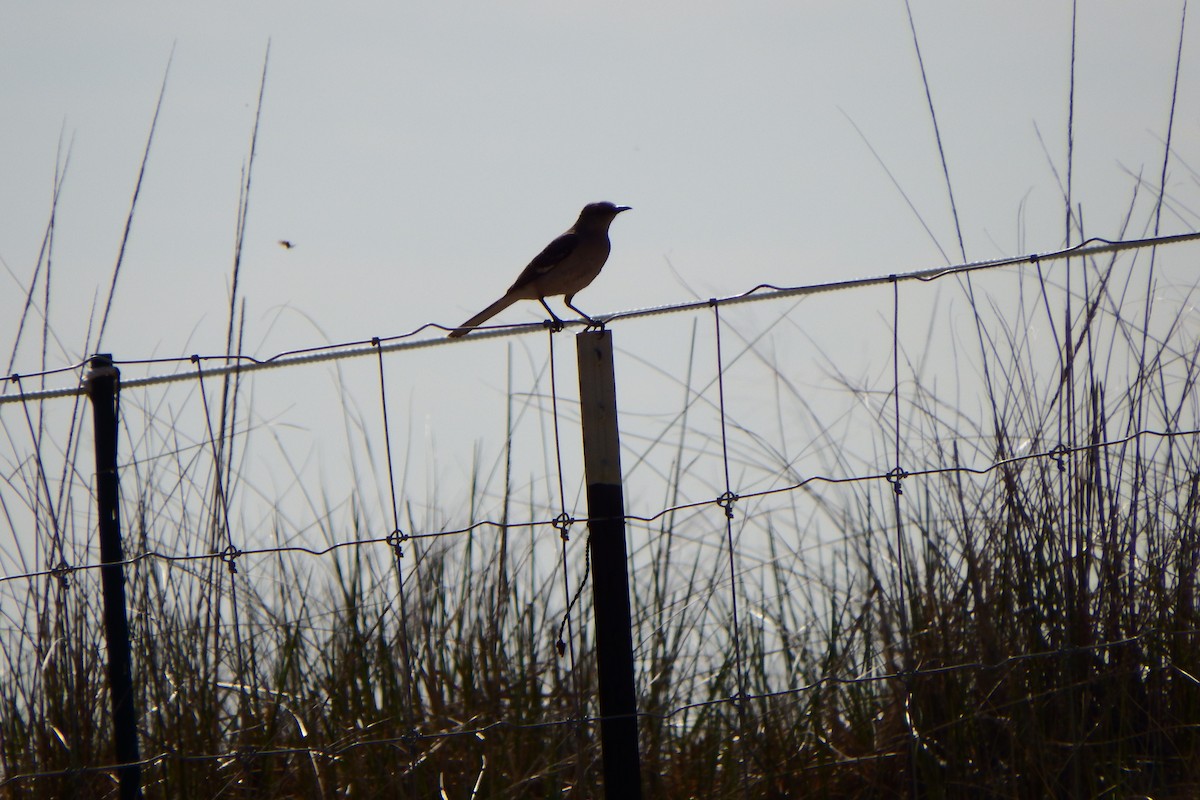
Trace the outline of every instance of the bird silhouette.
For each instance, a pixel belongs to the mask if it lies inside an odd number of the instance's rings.
[[[461,337],[519,300],[536,299],[543,305],[558,327],[563,324],[546,302],[546,297],[564,295],[566,305],[593,325],[599,324],[571,303],[574,296],[593,281],[601,271],[610,253],[609,228],[615,216],[631,208],[607,202],[586,204],[573,226],[551,242],[529,263],[502,297],[449,333],[450,338]]]

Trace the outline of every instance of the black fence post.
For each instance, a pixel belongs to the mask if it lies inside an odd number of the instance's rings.
[[[108,354],[92,356],[90,370],[86,378],[86,389],[93,407],[96,478],[105,635],[108,654],[108,677],[112,701],[114,740],[121,800],[133,800],[142,797],[139,747],[137,736],[137,719],[131,676],[131,651],[127,618],[119,510],[117,459],[118,426],[117,401],[119,373]]]
[[[614,369],[611,332],[604,330],[579,333],[576,338],[589,525],[601,721],[601,736],[605,797],[609,800],[638,800],[642,797],[628,567]]]

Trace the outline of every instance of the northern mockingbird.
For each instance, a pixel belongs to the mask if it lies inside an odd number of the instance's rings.
[[[596,202],[584,207],[574,225],[555,239],[527,265],[504,296],[450,332],[449,337],[460,337],[519,300],[535,299],[542,303],[556,324],[561,326],[562,322],[545,301],[547,296],[565,295],[565,305],[593,324],[594,320],[572,304],[573,297],[597,277],[610,254],[609,227],[615,217],[630,208],[607,202]]]

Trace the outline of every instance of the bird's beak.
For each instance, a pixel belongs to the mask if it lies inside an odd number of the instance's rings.
[[[632,207],[626,206],[618,206],[615,208],[615,212],[618,213],[626,211],[631,210]]]

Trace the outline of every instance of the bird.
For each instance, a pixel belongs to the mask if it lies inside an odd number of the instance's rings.
[[[542,304],[560,330],[563,324],[546,302],[547,297],[563,295],[567,307],[578,313],[592,325],[600,324],[572,304],[573,297],[598,276],[610,253],[609,228],[616,215],[631,209],[608,201],[591,203],[584,207],[574,225],[547,245],[525,268],[504,296],[448,333],[449,338],[461,337],[519,300],[536,299]]]
[[[295,245],[291,241],[287,240],[279,240],[278,243],[282,248],[287,249],[292,249]]]

